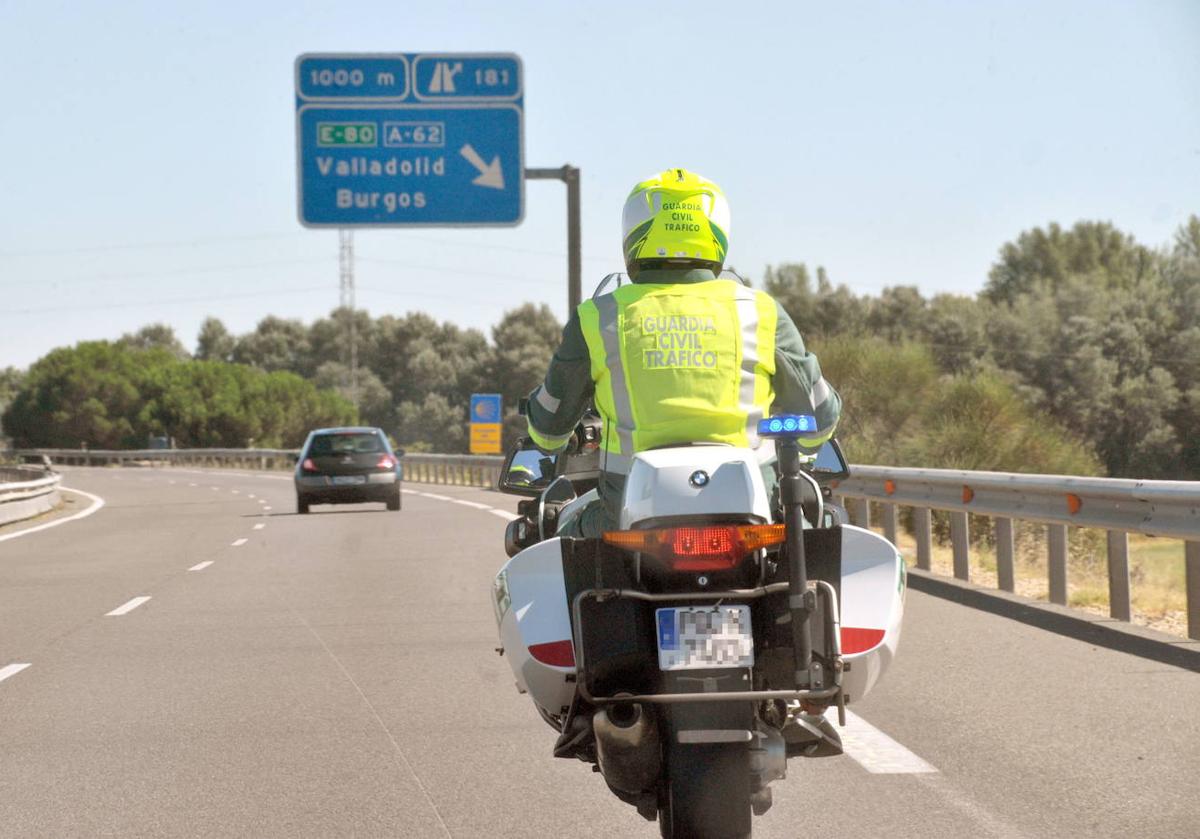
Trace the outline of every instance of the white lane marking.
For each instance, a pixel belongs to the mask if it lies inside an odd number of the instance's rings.
[[[424,492],[419,492],[418,494],[424,497],[429,498],[436,500],[446,501],[450,501],[454,499],[452,499],[446,496],[432,493]]]
[[[257,496],[253,493],[249,493],[248,496],[250,498],[254,498]]]
[[[188,569],[190,571],[201,571],[213,564],[213,561],[203,561],[193,566]]]
[[[490,505],[461,499],[453,499],[453,503],[477,509],[486,510],[492,509]]]
[[[936,768],[881,731],[847,709],[846,715],[847,725],[839,730],[845,752],[871,774],[918,774],[939,772]],[[835,721],[836,728],[836,715],[831,717]],[[837,712],[829,711],[831,715]]]
[[[261,530],[265,527],[265,523],[257,523],[253,525],[253,529],[256,530]]]
[[[264,505],[262,508],[263,511],[269,511],[273,509],[270,505]]]
[[[496,509],[489,509],[488,512],[504,519],[507,521],[512,521],[521,517],[519,515],[502,510]]]
[[[248,542],[248,538],[240,538],[231,543],[231,547],[240,547]]]
[[[211,486],[210,488],[214,491],[220,491],[220,487],[216,486]]]
[[[401,492],[405,494],[418,495],[421,494],[414,490],[406,489],[402,489]]]
[[[122,616],[128,613],[142,605],[152,598],[149,596],[140,596],[132,599],[106,614],[106,616]]]
[[[167,482],[171,485],[174,485],[178,482],[172,479],[171,479]]]
[[[236,489],[232,489],[231,492],[233,494],[240,494],[240,491]]]
[[[14,675],[31,666],[31,663],[13,663],[0,668],[0,682]]]
[[[198,484],[194,482],[189,482],[188,486],[191,487],[196,487]]]
[[[86,509],[76,514],[12,533],[0,535],[0,542],[38,532],[89,516],[105,506],[105,499],[84,491],[60,486],[60,491],[70,492],[85,496],[91,500],[92,504]]]

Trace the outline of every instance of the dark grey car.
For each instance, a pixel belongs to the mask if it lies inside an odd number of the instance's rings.
[[[392,449],[385,434],[379,428],[363,427],[317,429],[310,433],[301,451],[295,473],[298,513],[308,513],[310,505],[370,502],[384,502],[389,510],[401,510],[401,460]]]

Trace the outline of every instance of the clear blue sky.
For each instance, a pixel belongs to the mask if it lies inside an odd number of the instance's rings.
[[[292,60],[305,51],[513,51],[525,62],[526,164],[583,168],[585,287],[620,265],[618,213],[633,182],[667,166],[691,167],[722,184],[734,209],[730,264],[757,280],[767,264],[807,260],[861,293],[912,283],[926,292],[977,292],[1000,245],[1026,228],[1052,221],[1107,219],[1149,244],[1164,244],[1189,213],[1200,212],[1200,4],[1193,2],[624,3],[419,2],[94,3],[0,0],[0,75],[6,89],[0,127],[0,364],[25,366],[56,345],[117,336],[156,320],[171,324],[188,347],[209,313],[241,333],[269,313],[311,321],[337,303],[336,233],[301,229],[296,219]],[[543,300],[565,315],[565,190],[555,182],[529,182],[525,223],[511,229],[372,230],[357,233],[359,304],[376,315],[416,310],[486,330],[508,306]]]

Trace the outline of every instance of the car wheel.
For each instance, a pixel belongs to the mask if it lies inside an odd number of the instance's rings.
[[[298,496],[297,499],[297,512],[300,514],[308,514],[310,509],[310,502],[302,497]]]
[[[387,499],[386,504],[387,510],[392,511],[400,511],[402,506],[401,497],[401,493],[399,487],[397,487],[393,495]]]

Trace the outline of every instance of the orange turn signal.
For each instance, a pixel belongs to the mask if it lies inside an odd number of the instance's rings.
[[[605,532],[602,537],[605,543],[623,549],[647,554],[668,564],[676,571],[709,571],[735,567],[748,554],[761,549],[782,543],[786,537],[786,526],[782,524],[764,525],[713,525]]]

